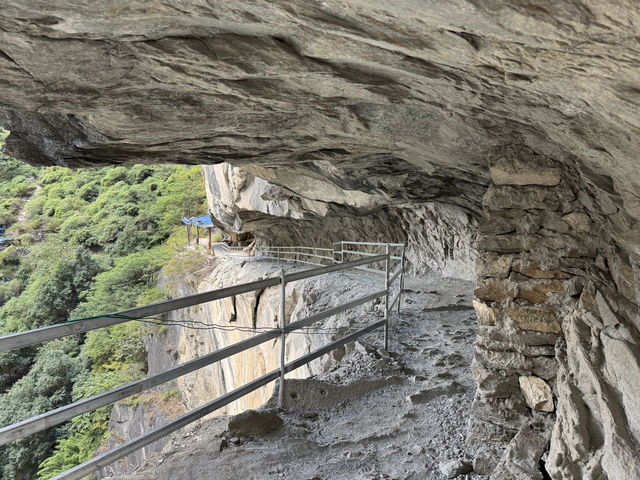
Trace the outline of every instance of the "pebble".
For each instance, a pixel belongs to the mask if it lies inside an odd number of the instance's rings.
[[[471,472],[473,468],[471,462],[467,460],[459,459],[452,459],[444,461],[439,463],[439,468],[443,475],[445,475],[448,479],[452,479],[464,474]]]

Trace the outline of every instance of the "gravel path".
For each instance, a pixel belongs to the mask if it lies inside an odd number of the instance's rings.
[[[453,470],[472,457],[464,442],[467,420],[475,388],[470,369],[473,340],[475,336],[475,315],[471,305],[473,284],[460,280],[439,278],[430,280],[416,279],[406,282],[407,291],[402,315],[393,314],[389,354],[381,349],[381,333],[375,332],[350,348],[343,359],[333,369],[314,378],[286,382],[286,411],[278,413],[284,424],[272,432],[257,436],[229,432],[226,417],[202,423],[177,434],[161,455],[150,458],[139,473],[120,479],[172,479],[176,478],[229,480],[234,479],[357,480],[361,479],[438,480],[449,478],[440,469],[448,462]],[[487,478],[470,472],[459,474],[457,478],[478,480]],[[363,321],[371,321],[377,314],[374,308]]]

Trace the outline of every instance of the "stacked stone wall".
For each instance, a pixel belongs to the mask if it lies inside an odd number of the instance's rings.
[[[640,412],[640,344],[638,306],[638,263],[607,234],[605,217],[584,194],[579,177],[553,161],[526,148],[507,147],[492,158],[490,168],[492,182],[483,199],[484,212],[479,225],[476,298],[474,302],[479,324],[472,368],[478,385],[468,432],[468,441],[480,445],[476,458],[476,470],[486,474],[494,470],[493,479],[542,479],[544,471],[553,478],[640,478],[637,456],[640,434],[637,417]],[[618,476],[625,464],[639,476]]]

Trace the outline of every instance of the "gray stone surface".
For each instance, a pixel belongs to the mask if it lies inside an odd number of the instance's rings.
[[[275,412],[266,410],[247,410],[230,418],[228,423],[227,432],[230,437],[250,437],[264,435],[273,431],[282,426],[283,421]]]
[[[535,415],[517,395],[506,396],[514,377],[535,375],[552,382],[558,410],[546,469],[553,478],[638,477],[637,385],[617,376],[625,368],[635,382],[639,331],[640,226],[638,93],[640,56],[637,46],[640,6],[634,0],[545,2],[328,0],[321,2],[182,2],[159,0],[101,2],[5,0],[0,18],[0,124],[12,131],[6,151],[32,163],[83,166],[143,162],[229,163],[205,169],[212,212],[225,230],[254,230],[264,242],[325,245],[338,238],[409,241],[408,255],[413,272],[436,271],[471,279],[476,254],[514,257],[524,267],[503,277],[505,269],[480,269],[480,277],[496,276],[502,284],[483,280],[476,291],[487,309],[474,352],[486,385],[477,392],[468,438],[508,446],[509,465],[520,465],[522,429]],[[216,305],[216,315],[258,305],[264,324],[272,325],[268,293],[262,302],[248,296],[237,303]],[[533,288],[540,271],[564,272],[562,290]],[[201,346],[184,340],[167,353],[192,359]],[[548,313],[541,323],[522,316],[532,308]],[[549,355],[548,334],[557,335],[556,355]],[[263,370],[259,362],[240,372]],[[185,392],[196,392],[196,385],[184,385]],[[502,374],[507,387],[497,385]]]
[[[319,201],[354,202],[358,209],[437,199],[478,213],[489,174],[486,159],[510,169],[511,157],[493,153],[493,147],[507,145],[515,151],[523,145],[575,169],[586,185],[579,201],[603,215],[616,233],[637,251],[640,202],[637,196],[637,90],[640,55],[635,47],[640,10],[634,0],[599,3],[577,0],[555,4],[451,1],[349,1],[231,3],[218,0],[193,4],[156,0],[85,4],[74,1],[7,0],[3,3],[0,66],[4,86],[0,122],[12,131],[6,150],[32,162],[78,166],[132,162],[183,162],[195,164],[230,162],[285,190],[262,192],[275,198],[294,192],[304,199],[295,212]],[[536,183],[555,183],[555,169],[538,167]],[[520,160],[530,168],[535,158],[526,152]],[[305,194],[321,185],[325,198]],[[533,181],[517,177],[518,184]]]

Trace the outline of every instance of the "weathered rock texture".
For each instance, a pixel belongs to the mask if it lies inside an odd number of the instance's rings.
[[[376,207],[381,201],[373,194],[362,192],[346,192],[329,183],[291,176],[283,169],[279,169],[277,179],[290,187],[278,186],[241,168],[222,163],[214,166],[203,166],[209,208],[215,223],[226,232],[252,231],[261,243],[277,245],[300,245],[332,248],[333,242],[342,240],[392,242],[407,242],[407,270],[418,275],[432,270],[440,274],[471,280],[475,278],[473,270],[475,259],[475,233],[477,221],[474,215],[457,206],[431,202],[413,205]],[[368,214],[354,214],[359,209],[364,209]]]
[[[255,2],[136,0],[90,4],[74,1],[6,0],[0,15],[0,66],[3,93],[0,123],[13,131],[7,151],[32,162],[81,166],[138,161],[242,164],[265,180],[291,188],[304,197],[307,183],[321,183],[334,190],[338,198],[357,198],[360,191],[372,196],[355,210],[360,213],[373,205],[418,202],[434,199],[478,212],[487,180],[486,157],[489,147],[511,143],[524,144],[559,161],[573,164],[590,185],[622,239],[636,244],[640,206],[637,190],[639,52],[636,48],[640,7],[632,0],[564,2],[436,1],[403,0],[396,2],[351,0]]]
[[[247,293],[170,313],[170,320],[194,327],[173,326],[154,334],[149,343],[149,369],[151,373],[180,364],[248,338],[263,330],[279,327],[280,287],[273,287],[260,291]],[[279,368],[280,342],[278,338],[177,379],[180,398],[186,409],[191,410],[263,375]],[[337,273],[312,278],[292,283],[287,287],[286,319],[288,323],[351,300],[368,291],[376,291],[381,288],[381,279],[369,281],[356,279]],[[167,277],[164,284],[174,296],[181,296],[261,279],[281,274],[276,264],[257,261],[247,262],[234,259],[218,259],[210,266],[184,277]],[[352,320],[359,314],[360,308],[324,320],[321,325],[291,333],[287,336],[286,355],[287,362],[306,354],[353,330]],[[219,410],[215,414],[234,414],[263,406],[272,394],[275,384],[271,383]],[[320,372],[344,355],[344,349],[336,349],[331,355],[322,357],[288,374],[287,378],[304,378]],[[367,303],[368,310],[379,307]],[[360,288],[352,289],[355,280]]]
[[[473,369],[478,385],[468,439],[481,444],[488,442],[506,449],[493,477],[497,479],[543,479],[539,461],[547,450],[545,469],[553,479],[635,478],[640,476],[638,415],[640,399],[637,394],[640,383],[640,320],[638,305],[638,256],[626,254],[606,229],[605,214],[595,209],[575,172],[527,149],[507,148],[495,153],[490,170],[494,181],[484,198],[485,211],[479,226],[476,303],[479,325]]]
[[[183,405],[175,392],[173,383],[145,392],[129,399],[118,402],[114,405],[108,425],[109,433],[107,438],[99,448],[96,454],[105,452],[131,439],[146,433],[185,413]],[[165,437],[142,448],[124,458],[97,471],[98,478],[109,477],[133,472],[139,466],[153,453],[161,451],[170,439]]]
[[[640,86],[640,3],[631,0],[503,1],[346,0],[255,2],[144,0],[102,2],[5,0],[0,11],[0,124],[12,131],[6,151],[34,163],[84,166],[130,162],[230,163],[206,169],[210,191],[229,199],[209,206],[225,229],[253,229],[263,242],[311,244],[349,238],[409,241],[411,267],[467,276],[476,220],[482,213],[477,276],[480,327],[474,369],[479,386],[469,438],[506,448],[504,459],[514,459],[530,429],[544,440],[554,422],[546,466],[553,478],[637,478],[639,353],[638,287],[640,240],[639,118]],[[536,478],[535,454],[523,464],[508,460]]]

